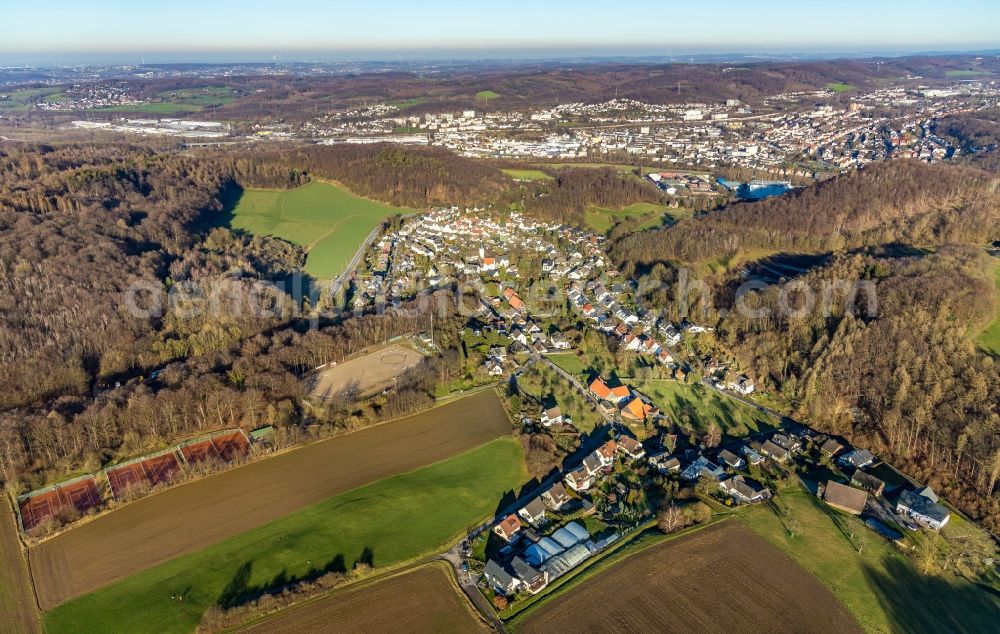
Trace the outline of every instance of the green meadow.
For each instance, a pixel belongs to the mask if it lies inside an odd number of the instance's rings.
[[[278,237],[305,248],[308,253],[304,272],[320,280],[332,279],[344,270],[368,233],[387,217],[411,211],[356,196],[337,186],[323,182],[316,181],[291,190],[244,190],[230,212],[227,226],[253,234]]]
[[[193,632],[207,609],[225,599],[253,596],[257,590],[281,586],[293,577],[303,578],[324,570],[351,570],[357,561],[373,564],[377,570],[437,550],[496,509],[498,501],[528,478],[520,444],[508,436],[445,461],[350,491],[201,551],[181,557],[64,604],[45,614],[44,621],[49,634],[103,632]]]
[[[979,335],[976,340],[980,348],[993,355],[1000,357],[1000,261],[994,265],[994,275],[997,292],[996,291],[997,302],[996,313],[992,321]]]
[[[852,532],[846,516],[827,507],[802,488],[794,487],[780,492],[775,501],[783,516],[776,515],[768,505],[755,505],[739,513],[740,519],[762,537],[783,551],[826,584],[866,632],[977,632],[996,631],[1000,600],[996,592],[950,574],[924,575],[915,568],[914,561],[875,533],[865,528]],[[791,536],[787,526],[793,527]]]
[[[731,436],[740,436],[775,427],[777,421],[752,407],[735,399],[724,396],[698,382],[690,383],[679,382],[671,379],[655,379],[646,381],[629,381],[651,398],[654,404],[661,408],[668,417],[682,426],[700,432],[706,432],[711,422],[717,423],[724,433]]]
[[[837,93],[841,93],[853,91],[856,89],[856,86],[847,83],[837,82],[830,82],[825,85],[827,89]]]
[[[587,208],[585,215],[585,221],[588,228],[598,233],[605,233],[611,229],[614,224],[613,217],[623,218],[642,217],[646,220],[638,228],[639,230],[658,226],[662,222],[666,213],[666,208],[660,205],[652,203],[635,203],[619,210],[596,207]]]
[[[523,169],[505,168],[501,170],[507,175],[515,179],[527,181],[548,180],[553,180],[553,177],[540,170],[534,169]]]

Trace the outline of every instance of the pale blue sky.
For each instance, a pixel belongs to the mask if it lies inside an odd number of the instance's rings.
[[[0,0],[0,51],[6,59],[16,55],[78,53],[138,53],[154,57],[165,52],[211,53],[240,51],[265,60],[278,52],[282,59],[312,59],[317,51],[381,53],[382,57],[426,51],[538,51],[569,48],[576,52],[627,52],[662,54],[693,52],[864,51],[972,50],[1000,47],[1000,0],[774,0],[650,1],[610,2],[606,0],[495,0],[488,3],[453,0],[282,0],[171,0],[155,3],[136,0]]]

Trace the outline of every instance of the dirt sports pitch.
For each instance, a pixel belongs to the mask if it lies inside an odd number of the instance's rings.
[[[413,632],[459,633],[490,632],[449,577],[450,573],[445,564],[435,562],[398,575],[355,588],[349,588],[288,609],[243,630],[255,633],[296,634],[300,632],[334,632],[350,634]]]
[[[311,394],[318,398],[326,400],[341,396],[364,397],[391,386],[394,378],[419,364],[425,358],[411,347],[400,344],[394,344],[389,346],[325,369],[317,373],[312,379]]]
[[[73,597],[84,594],[178,556],[195,551],[348,490],[454,456],[511,432],[509,421],[494,391],[485,391],[409,417],[337,437],[166,490],[158,494],[137,501],[34,546],[29,555],[39,603],[45,611]]]
[[[718,632],[807,632],[815,634],[861,632],[855,621],[821,582],[771,545],[736,522],[724,522],[634,554],[549,600],[525,619],[516,630],[520,632]]]

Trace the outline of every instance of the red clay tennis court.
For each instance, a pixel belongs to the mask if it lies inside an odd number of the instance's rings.
[[[175,455],[171,452],[147,459],[142,461],[142,465],[149,480],[154,486],[163,483],[169,483],[180,470],[180,465]]]
[[[181,452],[185,461],[190,464],[197,464],[209,461],[222,461],[218,451],[210,440],[193,443],[181,447]]]
[[[231,462],[235,459],[245,457],[249,451],[249,442],[242,430],[229,434],[217,436],[211,439],[220,456],[227,462]]]
[[[100,507],[103,503],[94,478],[85,478],[25,499],[19,502],[19,509],[24,530],[29,531],[47,519],[56,515],[63,506],[72,506],[81,514],[91,509]]]
[[[141,462],[136,462],[130,464],[105,470],[108,478],[112,493],[116,499],[120,499],[126,490],[131,487],[142,484],[150,484],[150,480],[144,470]]]

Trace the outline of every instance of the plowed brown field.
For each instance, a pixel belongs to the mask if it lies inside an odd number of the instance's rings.
[[[39,602],[43,610],[181,555],[195,551],[345,491],[451,457],[509,433],[511,425],[495,393],[491,389],[397,421],[354,432],[186,484],[140,500],[32,547],[29,554]]]
[[[359,588],[345,590],[279,613],[243,631],[262,634],[297,634],[302,632],[350,634],[393,633],[405,632],[441,634],[451,632],[462,633],[485,632],[489,631],[451,581],[443,564],[429,564],[406,573]]]
[[[736,522],[725,522],[651,548],[627,558],[542,605],[522,623],[517,632],[642,632],[683,633],[798,632],[814,634],[841,634],[861,631],[853,619],[821,582],[767,542]]]
[[[38,612],[32,590],[28,567],[21,550],[15,516],[12,508],[7,499],[0,499],[0,631],[18,634],[30,634],[42,631]]]

